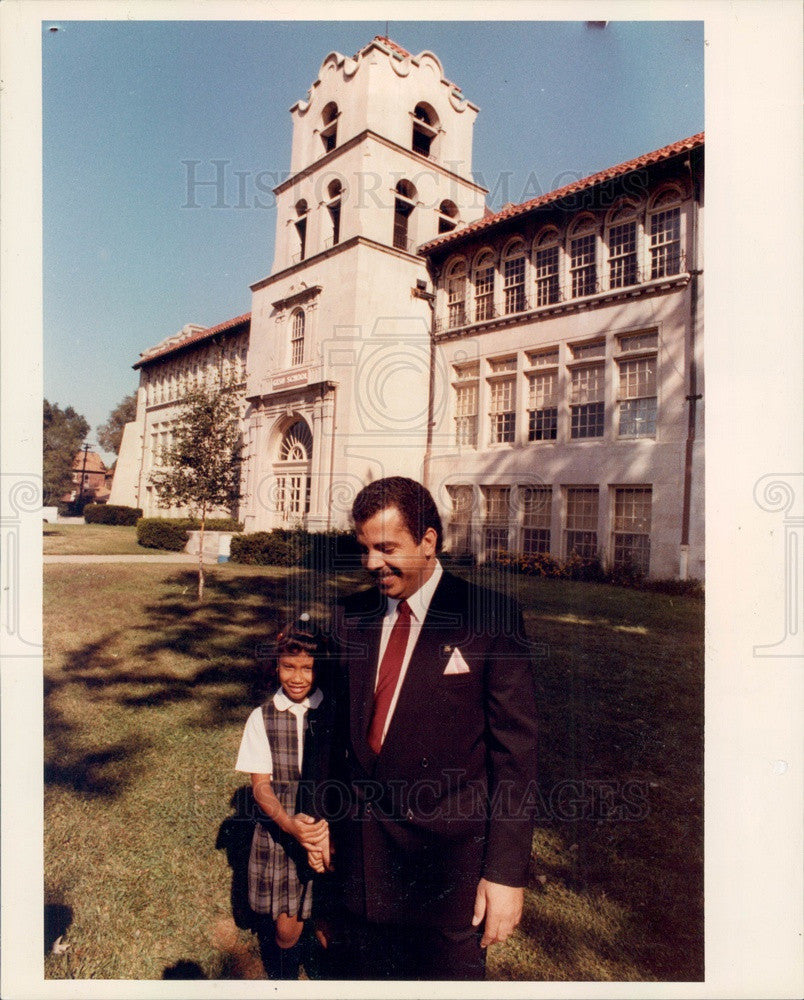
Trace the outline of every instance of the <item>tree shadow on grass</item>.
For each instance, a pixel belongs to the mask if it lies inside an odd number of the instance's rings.
[[[532,605],[528,610],[529,634],[547,651],[535,664],[540,733],[539,792],[547,808],[538,825],[555,834],[562,848],[555,858],[537,859],[536,870],[587,901],[604,894],[624,916],[614,935],[581,932],[576,925],[543,909],[527,915],[523,928],[538,950],[548,940],[554,958],[574,970],[591,946],[609,964],[625,952],[637,978],[694,981],[702,978],[702,680],[674,649],[673,637],[658,630],[650,636],[613,631],[611,621],[594,623],[584,609],[572,608],[583,623]],[[248,711],[263,700],[266,689],[264,652],[278,628],[302,603],[323,616],[322,595],[335,597],[332,582],[306,584],[300,576],[209,574],[205,604],[194,602],[195,573],[179,570],[125,628],[130,654],[125,662],[115,655],[123,627],[68,654],[59,678],[48,681],[46,696],[50,747],[48,779],[92,795],[116,795],[125,781],[136,780],[136,758],[150,747],[144,738],[116,741],[112,746],[80,746],[81,735],[53,702],[64,686],[74,684],[80,697],[134,710],[182,705],[183,723],[207,733],[245,721]],[[215,846],[226,851],[232,873],[231,900],[236,927],[248,927],[245,864],[251,831],[236,795],[228,804],[235,812],[222,821]],[[629,805],[624,796],[624,784],[636,781]],[[569,787],[572,794],[557,799],[556,790]]]

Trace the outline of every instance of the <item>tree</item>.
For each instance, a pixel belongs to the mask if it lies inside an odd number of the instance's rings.
[[[150,476],[150,481],[156,492],[159,506],[165,509],[185,506],[200,522],[198,578],[198,600],[202,601],[204,590],[204,570],[203,547],[206,518],[214,511],[223,509],[232,514],[242,495],[241,485],[242,445],[240,426],[240,398],[233,382],[221,382],[196,388],[186,394],[173,427],[173,442],[160,456],[161,469]]]
[[[56,404],[50,404],[46,398],[43,404],[43,503],[47,506],[57,505],[60,497],[72,488],[72,467],[74,459],[90,429],[88,422],[70,406],[63,410]]]
[[[98,443],[103,450],[119,455],[125,425],[135,419],[137,406],[137,393],[132,393],[124,398],[110,413],[106,423],[101,425],[97,429]]]

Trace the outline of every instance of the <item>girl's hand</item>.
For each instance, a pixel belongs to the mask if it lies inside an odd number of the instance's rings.
[[[298,842],[308,851],[317,849],[321,850],[323,844],[329,841],[329,829],[326,820],[320,820],[316,821],[311,817],[300,812],[291,818],[291,833]]]

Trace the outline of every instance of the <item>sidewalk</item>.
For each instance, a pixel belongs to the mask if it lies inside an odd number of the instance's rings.
[[[198,554],[189,554],[185,552],[166,552],[158,555],[132,555],[120,554],[98,555],[43,555],[43,563],[138,563],[169,563],[198,564]],[[205,567],[217,564],[217,554],[213,556],[205,556]]]

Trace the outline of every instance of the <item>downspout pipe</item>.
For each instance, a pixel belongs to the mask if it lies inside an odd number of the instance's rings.
[[[702,271],[699,266],[699,230],[700,174],[693,169],[691,158],[688,158],[685,164],[690,174],[693,194],[692,211],[692,244],[693,266],[690,270],[690,294],[688,392],[685,398],[688,404],[688,425],[685,449],[679,577],[684,581],[688,576],[688,565],[690,534],[693,453],[696,436],[697,402],[703,397],[698,393],[696,352],[697,320],[699,296],[699,281]]]
[[[436,369],[435,316],[435,294],[419,292],[418,297],[424,298],[428,303],[430,311],[429,366],[426,438],[426,442],[422,470],[422,482],[426,489],[430,490],[430,472],[434,426],[434,408]],[[438,271],[428,259],[428,269],[433,287],[436,287]]]

